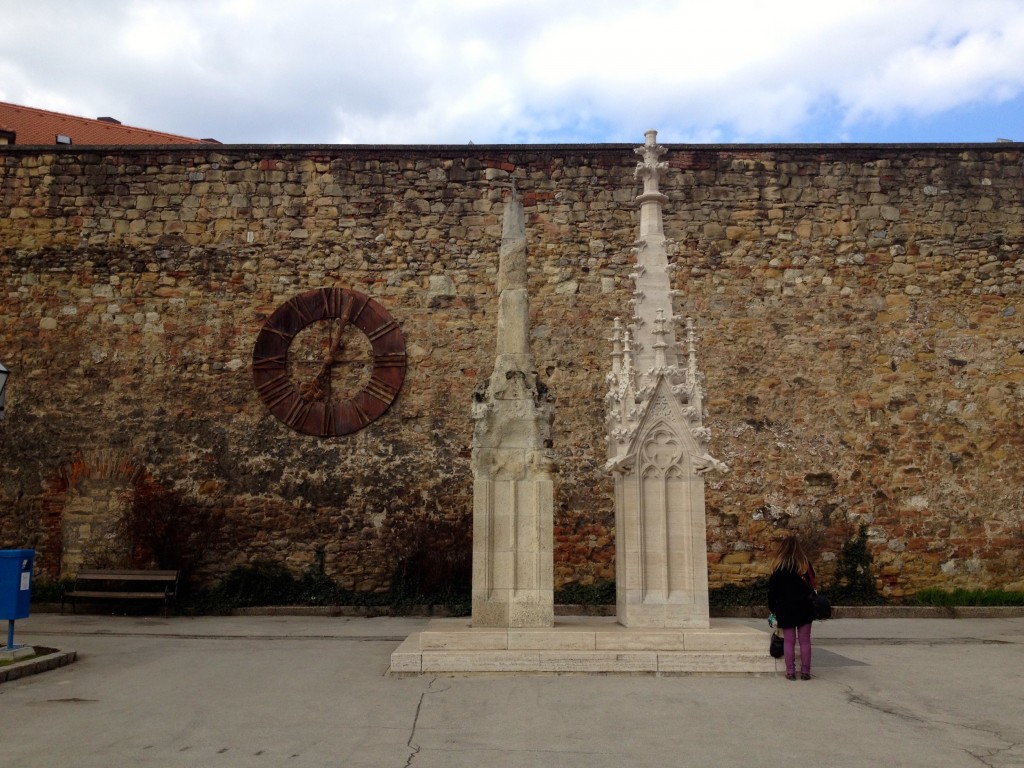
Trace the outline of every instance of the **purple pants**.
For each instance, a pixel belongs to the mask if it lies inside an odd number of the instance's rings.
[[[783,628],[784,646],[784,656],[787,674],[795,674],[795,646],[799,638],[801,662],[801,673],[810,674],[812,653],[811,640],[811,623],[793,628]]]

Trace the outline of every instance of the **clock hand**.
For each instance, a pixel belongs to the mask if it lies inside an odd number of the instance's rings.
[[[336,362],[336,357],[341,348],[345,329],[347,325],[347,318],[341,317],[339,320],[339,326],[336,340],[333,340],[325,358],[325,364],[329,365]]]
[[[333,366],[338,361],[338,356],[342,349],[344,333],[348,320],[342,316],[339,320],[339,326],[336,339],[332,332],[329,338],[329,347],[324,357],[324,361],[319,370],[304,389],[304,394],[315,399],[321,399],[326,401],[330,400],[331,380],[330,372]]]

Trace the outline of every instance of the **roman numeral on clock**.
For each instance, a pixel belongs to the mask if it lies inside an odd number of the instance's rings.
[[[363,391],[367,394],[385,404],[389,404],[394,398],[397,392],[391,385],[372,376]]]
[[[312,406],[311,402],[300,397],[296,397],[284,419],[285,423],[290,427],[300,432]]]
[[[258,359],[253,364],[253,370],[273,370],[284,369],[287,365],[287,357],[284,355],[275,355]]]
[[[259,394],[268,408],[272,409],[277,405],[288,397],[293,394],[294,388],[290,379],[285,373],[281,374],[260,384],[258,387]]]
[[[404,367],[407,361],[405,353],[386,353],[388,354],[374,355],[373,362],[374,367],[388,368],[399,367]]]
[[[397,322],[392,319],[370,332],[367,332],[367,336],[371,342],[376,341],[376,340],[398,328]]]

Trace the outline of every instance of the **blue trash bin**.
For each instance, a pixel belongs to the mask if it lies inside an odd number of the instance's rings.
[[[12,620],[28,617],[30,612],[31,582],[35,550],[0,550],[0,620]]]

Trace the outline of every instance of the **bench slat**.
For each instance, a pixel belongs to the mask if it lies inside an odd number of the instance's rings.
[[[66,593],[66,597],[83,598],[120,599],[124,598],[131,599],[158,599],[162,600],[168,597],[170,593],[160,592],[132,592],[110,591],[81,591],[77,590]]]
[[[178,571],[80,571],[75,580],[104,581],[114,581],[118,580],[129,581],[175,581],[178,577]]]

